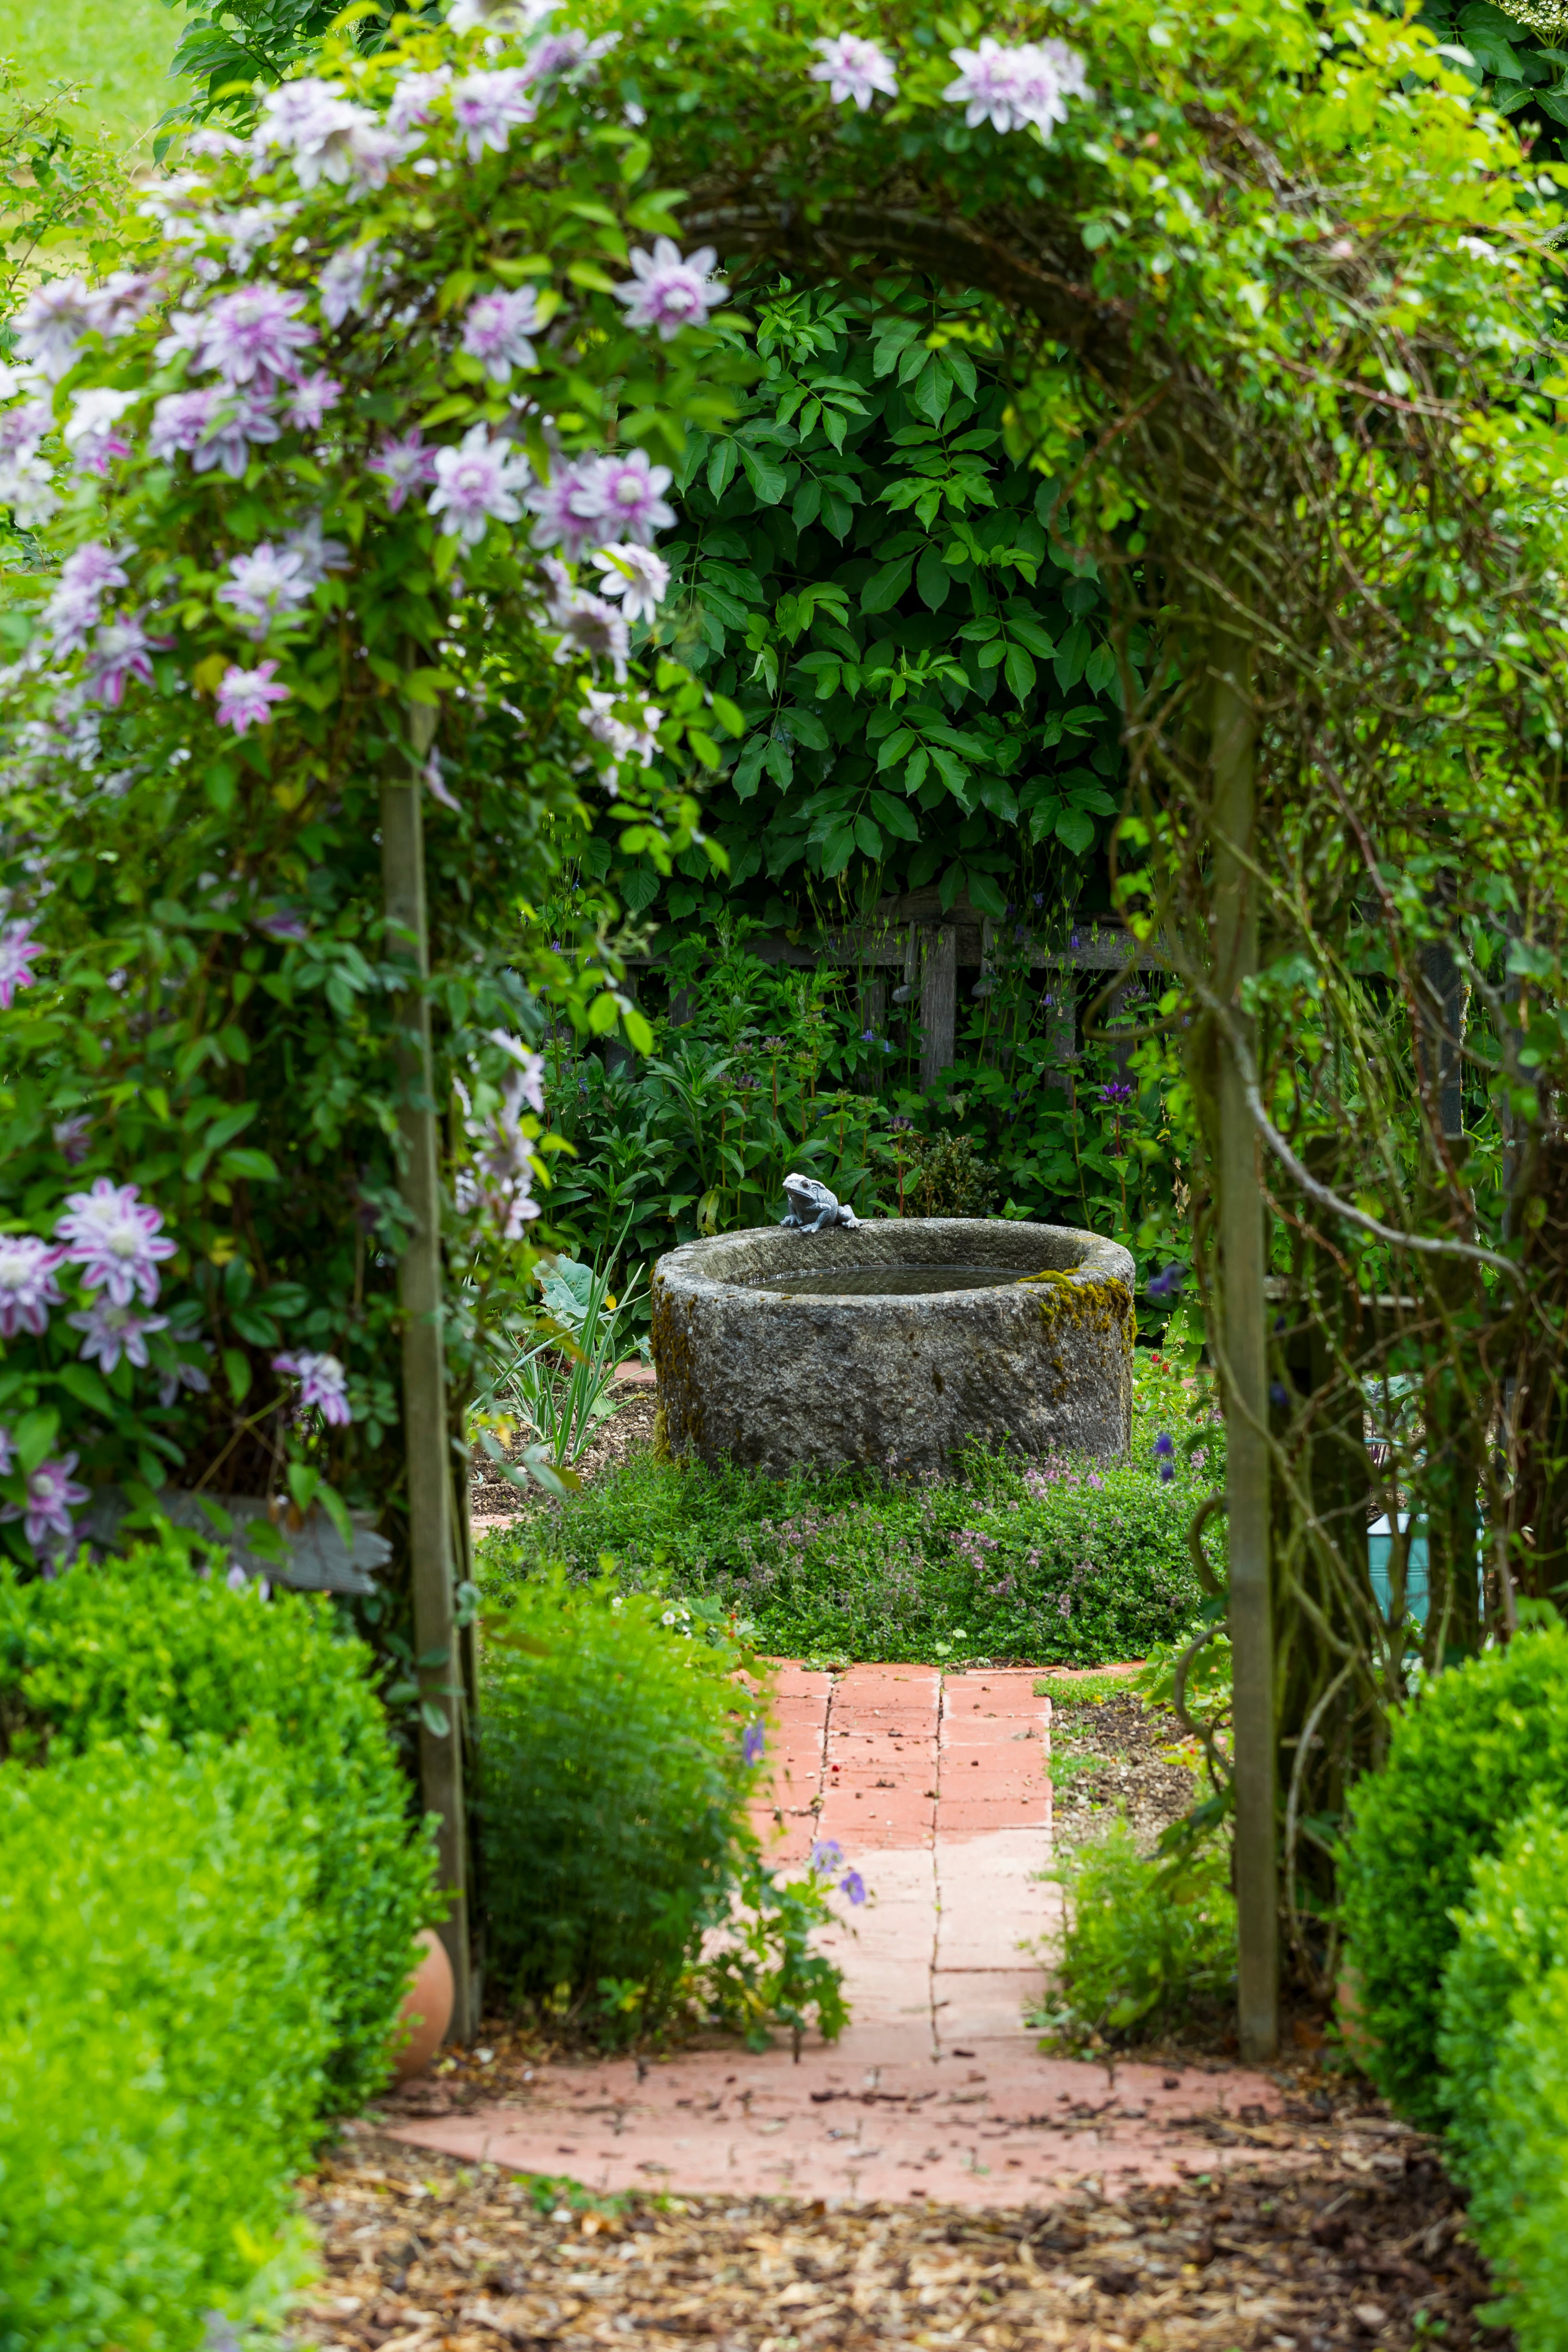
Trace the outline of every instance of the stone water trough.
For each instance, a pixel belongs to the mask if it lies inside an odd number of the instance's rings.
[[[1126,1455],[1130,1439],[1135,1265],[1122,1246],[1081,1231],[1005,1220],[897,1219],[809,1233],[763,1227],[691,1243],[661,1257],[652,1278],[652,1336],[663,1434],[673,1454],[734,1462],[781,1476],[796,1465],[864,1465],[899,1471],[951,1471],[954,1450],[973,1438],[1031,1458],[1068,1450],[1110,1461]]]

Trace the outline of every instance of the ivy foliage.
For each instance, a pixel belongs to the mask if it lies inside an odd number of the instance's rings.
[[[784,281],[758,308],[759,376],[732,427],[691,431],[679,470],[683,523],[665,550],[679,570],[658,633],[686,664],[741,706],[747,732],[709,798],[709,822],[730,856],[729,893],[773,921],[802,898],[915,890],[936,881],[944,910],[962,897],[995,918],[1025,888],[1068,899],[1120,803],[1121,679],[1105,633],[1105,599],[1092,558],[1059,541],[1052,527],[1058,487],[1009,457],[1004,443],[1007,386],[978,329],[979,298],[942,298],[909,274],[892,274],[866,294],[840,284],[797,289]],[[676,921],[722,902],[699,854],[664,888],[663,911]],[[637,912],[655,904],[658,877],[647,866],[616,877],[617,891]]]

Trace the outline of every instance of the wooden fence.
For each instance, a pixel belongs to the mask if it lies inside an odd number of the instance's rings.
[[[1079,975],[1165,970],[1168,964],[1157,948],[1142,948],[1120,925],[1107,918],[1081,918],[1054,934],[1036,936],[1023,924],[994,922],[962,899],[944,913],[933,888],[884,903],[872,917],[856,924],[811,935],[761,934],[746,940],[746,951],[768,965],[846,968],[857,971],[862,1026],[886,1034],[889,1003],[912,1008],[921,1028],[920,1081],[929,1090],[955,1059],[959,993],[985,994],[994,984],[999,965],[1055,976],[1047,996],[1053,1064],[1065,1069],[1079,1057],[1079,1013],[1080,1001],[1096,993],[1103,980],[1086,989]],[[677,1026],[688,1016],[690,1002],[685,991],[671,990],[668,1016]],[[653,956],[637,967],[651,977],[659,970],[662,959]]]

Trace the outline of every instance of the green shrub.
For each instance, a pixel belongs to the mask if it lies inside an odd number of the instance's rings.
[[[1067,2047],[1129,2036],[1136,2026],[1145,2038],[1226,1997],[1236,1969],[1236,1916],[1225,1851],[1214,1846],[1172,1857],[1142,1854],[1128,1823],[1114,1822],[1103,1837],[1061,1858],[1048,1874],[1064,1890],[1065,1912],[1062,1954],[1033,2023]]]
[[[373,1654],[340,1631],[329,1601],[279,1592],[265,1602],[253,1586],[232,1591],[219,1578],[200,1578],[176,1554],[146,1548],[123,1559],[24,1585],[8,1568],[0,1571],[0,1748],[24,1760],[40,1761],[158,1728],[182,1748],[205,1736],[226,1744],[274,1728],[287,1802],[320,1825],[317,1897],[327,1958],[326,2002],[331,2037],[327,2097],[335,2112],[361,2106],[388,2078],[387,2044],[406,1985],[416,1931],[440,1915],[431,1848],[409,1820],[407,1782],[399,1767],[374,1687]]]
[[[799,1474],[780,1482],[741,1469],[662,1463],[645,1451],[600,1476],[561,1509],[533,1505],[511,1530],[485,1542],[480,1579],[494,1590],[530,1569],[545,1549],[580,1580],[597,1576],[602,1556],[613,1555],[627,1589],[660,1589],[716,1601],[751,1622],[761,1648],[782,1654],[938,1661],[960,1654],[1087,1665],[1138,1656],[1189,1627],[1202,1601],[1186,1540],[1198,1484],[1184,1467],[1173,1484],[1160,1483],[1152,1456],[1121,1465],[1064,1460],[1028,1466],[976,1452],[964,1459],[962,1477],[931,1485],[887,1482],[863,1473]]]
[[[1515,2330],[1521,2352],[1558,2352],[1568,2340],[1568,1817],[1540,1805],[1515,1825],[1500,1853],[1476,1862],[1473,1887],[1444,1978],[1439,2042],[1453,2166],[1469,2192],[1469,2222],[1504,2294],[1493,2317]]]
[[[842,2017],[836,1970],[805,1966],[805,1935],[822,1906],[814,1885],[782,1891],[762,1868],[746,1810],[752,1777],[742,1743],[757,1706],[732,1678],[733,1651],[691,1636],[683,1620],[651,1596],[616,1593],[608,1580],[574,1588],[559,1569],[517,1586],[485,1630],[479,1806],[491,1940],[496,1970],[513,1994],[566,2007],[610,2040],[666,2021],[702,1990],[699,1958],[704,1933],[730,1918],[732,1898],[750,1896],[752,1933],[731,1939],[728,1958],[707,1987],[709,2007],[755,2028],[764,2013],[802,2029],[810,2006],[829,2036]]]
[[[1350,1826],[1340,1863],[1343,1913],[1367,2044],[1363,2062],[1380,2091],[1413,2119],[1434,2128],[1445,2116],[1436,2052],[1443,1972],[1457,1938],[1454,1918],[1468,1896],[1473,1863],[1495,1852],[1509,1828],[1536,1797],[1568,1802],[1568,1629],[1559,1626],[1521,1634],[1508,1645],[1442,1673],[1394,1723],[1386,1766],[1359,1780],[1349,1800]]]
[[[289,2179],[307,2156],[330,2039],[329,1974],[317,1911],[318,1833],[290,1801],[289,1763],[268,1733],[238,1753],[205,1742],[188,1755],[160,1740],[62,1758],[46,1770],[0,1766],[0,2346],[25,2352],[185,2352],[202,2342],[205,2312],[252,2312],[272,2273],[298,2270],[299,2233],[289,2221]]]

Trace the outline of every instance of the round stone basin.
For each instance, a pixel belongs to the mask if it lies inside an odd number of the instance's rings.
[[[672,1453],[716,1464],[725,1458],[782,1476],[797,1465],[952,1472],[955,1452],[972,1439],[1028,1457],[1071,1450],[1108,1461],[1125,1455],[1130,1439],[1134,1265],[1120,1244],[1074,1229],[1001,1220],[898,1219],[806,1234],[772,1226],[692,1242],[658,1260],[652,1280],[652,1335],[663,1433]]]

